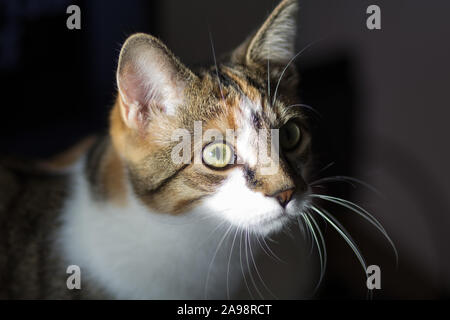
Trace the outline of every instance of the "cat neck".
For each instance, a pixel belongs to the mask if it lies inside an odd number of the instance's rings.
[[[83,166],[89,189],[95,200],[102,202],[111,202],[117,205],[126,206],[127,195],[126,168],[123,161],[115,150],[110,137],[107,134],[98,138],[89,150],[86,156]]]

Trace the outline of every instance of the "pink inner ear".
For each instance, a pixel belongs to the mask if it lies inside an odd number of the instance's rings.
[[[123,115],[124,119],[129,126],[136,128],[143,127],[148,122],[151,112],[156,110],[164,112],[164,105],[158,90],[162,90],[162,88],[158,88],[158,84],[151,83],[152,79],[149,73],[149,70],[141,70],[137,65],[128,65],[123,68],[118,80],[119,87],[123,104]]]
[[[129,105],[137,105],[142,108],[148,106],[149,100],[149,93],[151,92],[151,88],[147,88],[149,87],[148,81],[142,73],[137,70],[135,66],[128,65],[122,71],[119,80],[119,88],[123,96],[125,105],[129,108]]]
[[[152,45],[153,42],[146,39],[144,44],[138,43],[137,45],[132,42],[129,44],[130,48],[126,48],[121,56],[117,81],[123,103],[128,107],[123,109],[123,115],[130,124],[135,125],[151,116],[153,111],[162,112],[168,115],[174,115],[177,108],[183,101],[185,81],[180,79],[180,71],[178,63],[172,56],[161,47],[157,45]]]

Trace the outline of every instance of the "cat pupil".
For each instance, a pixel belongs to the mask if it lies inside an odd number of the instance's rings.
[[[219,160],[223,158],[221,157],[224,156],[225,152],[221,152],[221,150],[219,146],[217,146],[217,147],[213,149],[212,154],[212,156]]]
[[[291,132],[288,130],[287,129],[285,133],[286,135],[287,141],[290,141],[291,139]]]

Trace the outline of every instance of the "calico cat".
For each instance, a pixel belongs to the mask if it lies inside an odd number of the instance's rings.
[[[284,0],[274,10],[260,28],[241,45],[214,66],[197,71],[190,70],[179,61],[160,40],[145,34],[135,34],[128,38],[121,49],[117,71],[118,96],[110,115],[110,132],[87,147],[64,156],[64,165],[2,161],[0,170],[0,298],[54,298],[61,299],[98,298],[152,299],[253,298],[303,298],[310,286],[312,263],[303,259],[297,224],[288,237],[282,232],[298,219],[310,200],[307,179],[311,141],[306,117],[298,103],[296,71],[293,65],[297,4],[295,0]],[[257,139],[259,130],[279,129],[280,144],[275,174],[264,174],[264,166],[258,160]],[[180,128],[189,133],[191,150],[187,160],[200,156],[200,162],[173,162],[173,150],[180,142],[172,134]],[[232,142],[204,138],[198,144],[193,136],[196,123],[200,123],[203,131],[214,129],[224,135],[230,128],[236,133]],[[69,265],[80,266],[81,288],[70,290],[67,285]],[[279,255],[284,262],[276,261]]]

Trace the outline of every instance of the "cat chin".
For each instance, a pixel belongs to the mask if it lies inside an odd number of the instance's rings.
[[[259,235],[264,236],[268,236],[275,233],[280,232],[281,232],[284,227],[286,226],[290,219],[286,216],[281,216],[279,217],[255,224],[249,225],[247,228],[250,232]]]

